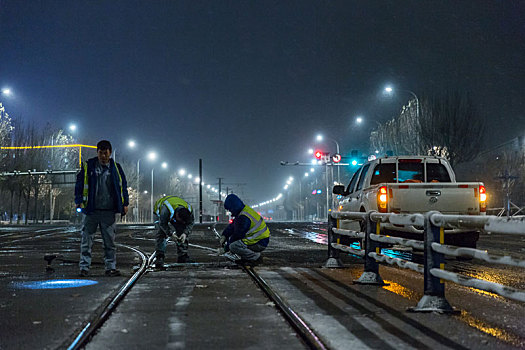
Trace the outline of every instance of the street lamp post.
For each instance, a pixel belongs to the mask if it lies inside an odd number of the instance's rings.
[[[154,195],[153,197],[154,183],[154,167],[152,167],[151,172],[151,204],[150,217],[152,224],[153,222],[153,203]]]
[[[417,96],[413,91],[405,89],[399,89],[402,91],[406,92],[410,94],[415,98],[416,102],[416,118],[418,123],[420,123],[420,104],[419,100]],[[393,93],[393,89],[391,86],[387,86],[384,90],[386,93],[391,94]]]
[[[140,157],[137,161],[137,172],[136,189],[137,193],[136,200],[136,208],[137,218],[137,222],[140,222],[140,216],[139,203],[140,191],[139,187],[140,181],[140,159],[141,161]]]
[[[336,146],[336,150],[337,154],[340,154],[340,151],[339,144],[335,139],[328,137],[328,139],[334,142]],[[340,170],[338,165],[337,168],[338,172],[337,173],[338,175],[337,180],[338,178],[338,183],[340,183]],[[317,141],[321,141],[323,140],[323,136],[321,135],[317,135]]]
[[[151,174],[151,222],[153,222],[153,209],[154,191],[154,167],[152,167]],[[162,168],[167,168],[167,164],[168,163],[164,162],[161,164]]]
[[[154,166],[152,166],[151,175],[151,210],[150,214],[151,222],[153,222],[153,184],[154,170]],[[148,159],[152,161],[156,159],[157,155],[155,152],[150,152],[148,155]]]
[[[136,198],[136,221],[140,223],[140,213],[139,206],[140,188],[139,189],[140,182],[140,163],[141,159],[140,157],[137,161],[137,172],[136,189],[137,193]],[[132,148],[133,149],[136,145],[135,141],[131,140],[128,143],[128,147]]]
[[[419,100],[417,96],[413,91],[404,89],[399,89],[402,91],[408,92],[409,93],[415,98],[416,102],[416,114],[418,121],[419,119],[419,115],[420,105]],[[393,93],[393,89],[391,86],[387,86],[384,90],[385,92],[390,94]]]

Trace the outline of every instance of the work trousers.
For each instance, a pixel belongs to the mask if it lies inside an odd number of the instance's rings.
[[[93,243],[94,235],[98,227],[100,227],[104,250],[104,261],[106,270],[116,269],[116,248],[115,244],[116,224],[116,215],[114,211],[99,211],[95,210],[92,214],[84,215],[80,250],[81,252],[79,266],[81,270],[89,270],[91,264],[92,256],[91,252]]]
[[[237,254],[240,258],[248,261],[252,261],[257,260],[260,256],[262,251],[267,248],[262,245],[258,244],[246,245],[242,240],[238,240],[233,242],[229,246],[230,252]]]
[[[164,258],[166,250],[167,242],[167,236],[163,230],[162,230],[157,221],[156,226],[157,230],[156,237],[156,256],[160,258]],[[179,258],[188,256],[188,250],[189,242],[187,237],[184,242],[180,242],[176,240],[175,241],[177,249],[177,254]],[[184,227],[182,224],[180,228],[176,226],[176,235],[179,236],[183,233]]]

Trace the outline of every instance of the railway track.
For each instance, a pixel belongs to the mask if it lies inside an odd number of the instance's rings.
[[[147,256],[146,253],[134,247],[117,243],[116,245],[136,252],[140,257],[141,261],[140,266],[135,273],[131,276],[111,299],[107,304],[103,306],[99,313],[80,330],[75,338],[67,348],[69,350],[80,349],[88,342],[98,329],[102,326],[126,295],[140,278],[140,277],[146,273],[147,269],[153,262],[155,258],[155,253]]]
[[[80,349],[86,346],[95,335],[97,331],[104,323],[141,277],[150,271],[155,261],[155,253],[149,254],[135,247],[123,244],[116,244],[121,247],[132,250],[140,256],[140,266],[133,275],[123,285],[107,303],[100,308],[96,316],[75,332],[75,339],[66,346],[68,350]],[[308,349],[322,350],[328,349],[319,337],[295,311],[281,297],[257,272],[255,268],[248,266],[241,266],[242,270],[254,281],[256,286],[274,303],[278,310],[303,342]],[[209,251],[216,251],[216,249],[201,245],[191,244],[193,248]],[[140,240],[144,240],[144,238],[131,235],[130,238]],[[179,266],[184,264],[173,264],[173,266]]]

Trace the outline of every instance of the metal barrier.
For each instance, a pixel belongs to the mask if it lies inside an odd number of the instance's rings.
[[[447,215],[434,211],[423,214],[406,214],[380,213],[373,211],[366,212],[331,212],[329,216],[328,231],[328,259],[324,266],[329,268],[343,267],[339,254],[341,250],[364,258],[364,273],[354,283],[362,284],[385,285],[379,274],[379,262],[386,263],[413,270],[424,274],[424,295],[417,305],[407,310],[415,312],[429,312],[452,313],[456,312],[450,305],[445,297],[445,280],[461,285],[497,294],[510,299],[525,302],[525,291],[519,290],[499,284],[462,275],[445,270],[445,256],[464,257],[479,259],[487,262],[520,267],[525,267],[525,261],[517,260],[509,256],[491,256],[488,252],[471,248],[457,247],[444,244],[444,228],[465,228],[482,229],[488,232],[525,235],[525,217],[504,218],[493,216]],[[381,235],[381,223],[388,223],[399,225],[413,225],[424,229],[423,241],[411,240],[395,237]],[[398,258],[392,258],[380,253],[385,244],[391,244],[402,245],[424,251],[424,265],[419,264]],[[340,223],[349,220],[365,222],[365,232],[359,232],[340,228]],[[360,250],[340,244],[341,235],[364,240]]]

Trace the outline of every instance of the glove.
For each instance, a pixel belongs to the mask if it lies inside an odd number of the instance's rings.
[[[227,237],[223,235],[221,235],[220,240],[220,245],[223,246],[227,239]]]
[[[176,237],[177,241],[181,243],[185,242],[187,238],[187,235],[184,233],[183,233],[178,237]]]
[[[219,256],[224,254],[225,253],[225,249],[221,247],[222,248],[218,248],[217,251],[217,255],[219,255]]]

